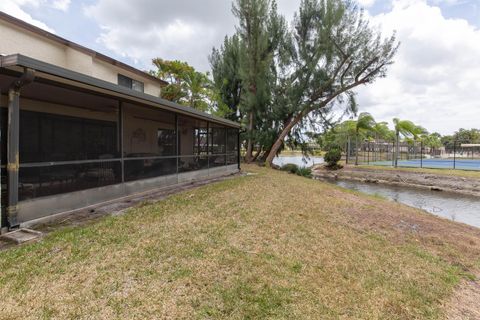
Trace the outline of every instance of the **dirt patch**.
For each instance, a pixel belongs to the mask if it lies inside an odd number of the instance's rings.
[[[438,191],[446,191],[469,195],[480,196],[480,178],[465,177],[422,172],[423,171],[386,170],[379,167],[374,169],[357,167],[351,166],[347,166],[340,170],[333,171],[329,170],[322,166],[318,166],[313,171],[314,178],[333,179],[341,179],[361,181],[363,182],[407,186],[428,189]]]
[[[451,299],[445,307],[446,311],[446,318],[449,320],[475,320],[480,319],[480,281],[464,281],[454,293]]]

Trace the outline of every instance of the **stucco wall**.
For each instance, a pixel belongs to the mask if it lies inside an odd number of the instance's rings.
[[[147,77],[143,77],[135,73],[117,66],[108,63],[76,49],[69,47],[27,30],[21,28],[11,24],[6,21],[0,20],[0,54],[21,54],[52,64],[113,83],[117,83],[119,73],[144,83],[144,93],[159,97],[161,88],[159,83]]]

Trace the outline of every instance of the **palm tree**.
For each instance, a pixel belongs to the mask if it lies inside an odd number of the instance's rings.
[[[361,131],[369,131],[373,130],[373,126],[375,125],[375,121],[373,117],[370,113],[366,112],[359,114],[357,121],[356,120],[355,133],[355,142],[356,152],[355,165],[358,165],[358,138],[360,134]]]
[[[373,133],[374,131],[375,137],[375,145],[378,145],[378,141],[379,139],[386,140],[388,139],[390,132],[387,122],[377,122],[372,128]],[[377,149],[379,148],[374,148],[374,161],[377,161]]]
[[[422,135],[428,134],[428,131],[424,128],[420,126],[415,126],[414,130],[411,133],[413,137],[413,141],[414,157],[415,160],[416,156],[416,146],[415,146],[418,139],[421,138]]]
[[[394,118],[393,121],[395,129],[396,146],[395,155],[394,166],[397,167],[398,163],[399,150],[399,146],[400,134],[401,134],[405,137],[413,136],[416,131],[417,133],[418,128],[414,123],[408,120],[401,120],[397,118]]]

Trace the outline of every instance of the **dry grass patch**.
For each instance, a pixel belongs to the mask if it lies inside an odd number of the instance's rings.
[[[445,317],[444,305],[460,280],[470,277],[470,271],[480,266],[480,235],[477,229],[446,221],[384,200],[344,191],[336,187],[281,172],[246,165],[255,175],[220,182],[176,195],[155,204],[136,207],[123,216],[107,218],[90,226],[65,229],[50,234],[42,242],[0,252],[0,318],[119,319],[167,318],[212,319],[435,319]],[[410,223],[420,226],[413,230]]]
[[[409,172],[417,172],[427,174],[433,174],[449,176],[455,176],[469,178],[473,178],[480,179],[480,171],[469,170],[451,169],[442,169],[420,168],[415,168],[397,167],[397,168],[385,166],[361,165],[359,165],[358,168],[372,169],[379,170],[389,170]]]

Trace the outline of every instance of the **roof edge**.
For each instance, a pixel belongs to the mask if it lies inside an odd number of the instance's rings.
[[[177,112],[232,127],[238,128],[242,127],[239,123],[203,112],[195,109],[191,107],[183,106],[168,100],[132,90],[104,80],[96,78],[45,62],[20,54],[14,54],[0,57],[0,67],[4,68],[17,66],[19,67],[30,68],[43,73],[69,80],[112,92],[159,105]]]

